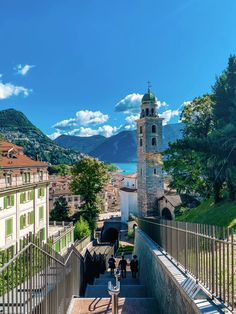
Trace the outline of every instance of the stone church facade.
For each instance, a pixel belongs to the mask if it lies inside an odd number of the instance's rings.
[[[162,168],[162,123],[163,119],[158,116],[157,111],[157,101],[155,96],[151,91],[149,87],[147,93],[142,97],[141,112],[140,117],[137,121],[137,145],[138,163],[137,167],[138,175],[138,203],[139,215],[144,217],[147,216],[155,216],[159,214],[158,203],[158,199],[164,195],[164,184]]]

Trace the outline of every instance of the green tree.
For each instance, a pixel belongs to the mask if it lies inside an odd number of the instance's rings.
[[[90,231],[89,225],[87,221],[81,217],[80,218],[75,224],[74,233],[74,238],[79,240],[90,235],[91,233],[91,229]]]
[[[75,195],[80,195],[82,199],[82,203],[80,208],[82,217],[87,220],[92,231],[95,229],[97,219],[100,208],[100,201],[99,194],[103,189],[104,185],[108,182],[109,176],[107,170],[107,168],[104,163],[96,159],[87,156],[82,158],[79,162],[73,166],[72,171],[72,179],[71,188]]]
[[[57,221],[68,221],[70,220],[69,213],[69,209],[68,204],[66,200],[63,196],[60,196],[54,203],[54,207],[51,212],[50,215],[50,220]]]

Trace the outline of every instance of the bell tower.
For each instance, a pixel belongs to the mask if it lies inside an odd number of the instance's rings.
[[[158,116],[157,111],[157,101],[155,96],[151,91],[149,86],[147,92],[143,97],[141,105],[141,112],[140,117],[137,121],[137,145],[138,163],[137,167],[138,175],[138,203],[139,215],[144,217],[147,216],[153,216],[158,215],[158,209],[157,198],[163,196],[164,192],[164,186],[162,168],[162,123],[163,119]]]

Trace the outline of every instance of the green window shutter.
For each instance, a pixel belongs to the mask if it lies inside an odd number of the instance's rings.
[[[14,195],[11,195],[11,206],[14,206]]]
[[[25,202],[26,198],[26,193],[24,192],[25,193],[21,193],[20,196],[20,203],[23,204]]]
[[[22,214],[20,217],[20,229],[22,230],[24,227],[24,218]]]
[[[33,200],[34,198],[34,190],[30,191],[30,200]]]
[[[38,198],[40,198],[40,187],[38,190]]]
[[[45,193],[45,190],[42,186],[41,190],[42,188],[42,192],[41,196],[44,197]]]
[[[39,220],[42,220],[44,217],[44,210],[43,206],[41,207],[39,207]]]
[[[8,218],[5,222],[5,234],[6,236],[10,236],[13,232],[13,220],[11,217],[9,220]]]
[[[34,211],[31,211],[30,214],[30,224],[34,224]]]
[[[5,210],[8,206],[7,196],[5,196],[4,199],[4,208]]]

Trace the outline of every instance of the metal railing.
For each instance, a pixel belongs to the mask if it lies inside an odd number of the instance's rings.
[[[139,227],[155,242],[160,246],[161,250],[172,258],[188,272],[210,292],[213,298],[217,298],[232,310],[236,310],[236,235],[233,229],[209,225],[198,224],[163,220],[156,220],[144,218],[138,218]]]
[[[21,314],[25,313],[36,314],[63,314],[67,312],[73,295],[80,296],[84,294],[87,283],[93,283],[95,277],[104,272],[106,268],[106,261],[107,257],[106,254],[92,254],[87,250],[83,258],[73,244],[64,257],[54,251],[50,245],[43,243],[33,235],[29,235],[22,240],[17,245],[0,252],[0,313],[9,314]],[[110,249],[114,251],[114,246]]]

